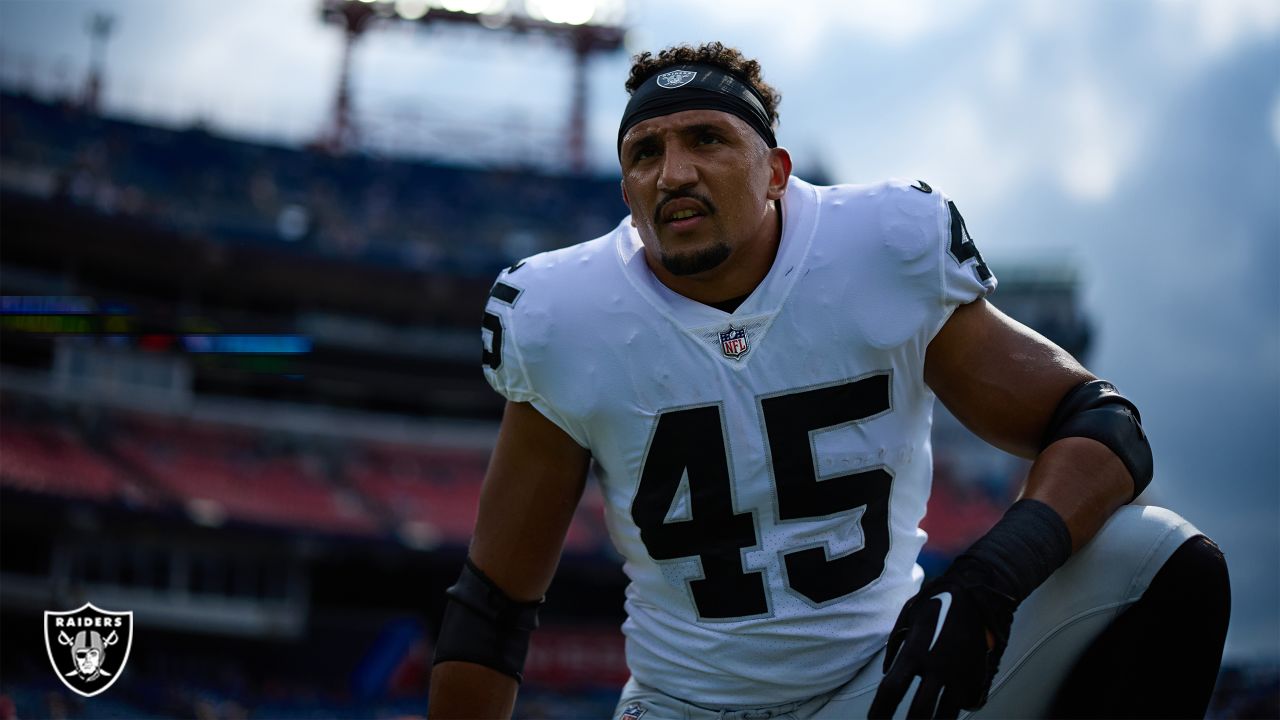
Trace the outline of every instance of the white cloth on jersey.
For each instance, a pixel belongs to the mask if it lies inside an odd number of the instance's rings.
[[[926,347],[956,307],[992,292],[996,283],[977,258],[951,252],[966,235],[952,233],[953,210],[944,196],[899,182],[820,188],[792,178],[783,201],[783,232],[777,256],[766,278],[732,314],[690,300],[662,286],[646,265],[640,240],[628,220],[597,240],[532,257],[502,275],[486,310],[487,380],[510,401],[529,402],[591,453],[606,501],[606,522],[629,579],[624,629],[629,667],[639,681],[673,696],[713,705],[759,705],[818,695],[847,681],[881,648],[902,604],[916,591],[923,575],[914,562],[926,536],[919,528],[932,482],[930,433],[934,396],[922,380]],[[655,497],[652,482],[643,499],[662,508],[666,519],[646,532],[671,540],[684,522],[708,517],[717,500],[731,503],[733,516],[749,518],[755,537],[742,543],[702,532],[686,555],[654,560],[632,513],[647,462],[678,467]],[[825,508],[803,501],[845,491],[873,495],[858,506]],[[701,552],[736,554],[736,567],[710,578]],[[800,427],[808,419],[840,416],[850,403],[868,408],[866,414]],[[716,457],[727,466],[727,489],[712,481]],[[659,423],[678,417],[686,423],[659,438]],[[725,537],[745,530],[740,520],[725,524]]]

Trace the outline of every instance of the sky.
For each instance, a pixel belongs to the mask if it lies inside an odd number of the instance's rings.
[[[1098,331],[1089,367],[1138,402],[1156,455],[1157,477],[1148,498],[1182,513],[1223,546],[1233,579],[1233,619],[1226,652],[1233,658],[1280,658],[1280,280],[1280,3],[1273,0],[1052,1],[974,0],[869,2],[632,0],[625,6],[629,51],[717,39],[761,60],[766,79],[782,91],[780,142],[791,149],[801,172],[819,167],[836,182],[870,182],[889,177],[924,179],[956,201],[992,269],[1031,261],[1072,263],[1081,273],[1085,306]],[[339,31],[319,21],[318,0],[45,0],[0,0],[0,78],[54,88],[80,84],[90,55],[85,22],[95,10],[115,15],[116,28],[107,50],[107,110],[179,125],[199,119],[229,134],[298,142],[319,134],[332,101],[342,51]],[[422,141],[447,145],[519,142],[519,152],[554,154],[567,111],[571,75],[567,52],[545,40],[404,26],[381,28],[359,41],[353,59],[354,99],[372,143]],[[595,59],[589,73],[591,162],[601,173],[613,173],[616,124],[625,102],[626,51]],[[502,127],[503,140],[473,128]]]

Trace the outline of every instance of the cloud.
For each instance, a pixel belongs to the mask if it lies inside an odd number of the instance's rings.
[[[1014,193],[1019,183],[1033,172],[1034,156],[1022,151],[1017,144],[1009,142],[1002,123],[993,117],[981,99],[962,92],[953,92],[932,99],[932,112],[894,112],[894,123],[899,126],[890,131],[898,138],[910,138],[910,142],[883,142],[886,132],[868,132],[852,153],[846,153],[847,162],[861,165],[863,176],[868,178],[880,175],[926,178],[945,192],[955,193],[962,207],[978,209],[997,205]]]
[[[986,76],[993,89],[998,92],[1018,91],[1027,81],[1029,68],[1028,50],[1024,35],[1017,32],[1006,30],[988,45],[985,59],[986,67]]]
[[[882,2],[878,0],[856,0],[851,2],[833,3],[820,0],[794,0],[781,9],[775,0],[739,0],[732,3],[711,3],[700,7],[700,13],[720,25],[728,27],[742,26],[769,27],[782,42],[812,45],[815,34],[837,34],[888,44],[903,44],[921,41],[930,35],[962,22],[982,4],[971,0],[963,0],[942,5],[926,0],[897,0],[893,2]]]
[[[957,0],[943,4],[922,0],[856,0],[835,3],[824,0],[791,0],[781,7],[776,0],[737,0],[733,2],[684,2],[673,0],[658,0],[638,5],[632,15],[648,36],[653,35],[659,47],[669,44],[668,38],[689,42],[701,42],[715,37],[746,48],[754,48],[753,53],[769,60],[769,67],[811,68],[814,62],[826,64],[842,43],[854,43],[885,48],[902,48],[923,42],[963,23],[985,4],[982,0]]]
[[[1244,43],[1273,36],[1280,32],[1280,4],[1274,0],[1164,0],[1156,6],[1170,17],[1184,32],[1183,37],[1192,41],[1183,45],[1184,51],[1194,52],[1199,60],[1216,58]]]
[[[1277,150],[1280,150],[1280,91],[1277,91],[1271,109],[1270,125],[1272,138]]]
[[[1102,200],[1112,195],[1118,179],[1129,167],[1136,150],[1135,133],[1128,127],[1134,123],[1135,113],[1126,111],[1127,103],[1115,98],[1106,98],[1102,89],[1098,84],[1081,79],[1050,103],[1050,115],[1063,123],[1056,157],[1052,159],[1063,189],[1073,197],[1083,200]]]

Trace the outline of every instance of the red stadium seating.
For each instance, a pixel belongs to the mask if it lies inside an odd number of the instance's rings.
[[[432,543],[466,544],[473,530],[480,490],[488,456],[488,451],[401,446],[370,442],[348,461],[345,470],[349,482],[400,524],[402,531],[423,537]],[[585,493],[566,538],[566,551],[585,553],[598,552],[607,542],[602,522],[603,504],[597,488],[591,483]]]
[[[1007,508],[996,502],[978,489],[964,486],[954,480],[941,465],[936,469],[934,483],[928,503],[927,512],[920,525],[928,534],[928,549],[933,552],[952,557],[962,552],[995,524]]]
[[[105,458],[87,447],[74,433],[53,425],[19,423],[8,418],[0,427],[0,483],[23,490],[70,497],[104,501],[127,500],[135,504],[146,501],[141,489]]]
[[[247,522],[308,528],[337,533],[372,534],[380,530],[377,521],[358,498],[332,485],[316,464],[306,464],[304,456],[289,452],[273,454],[257,450],[252,432],[208,426],[173,424],[162,426],[154,421],[134,419],[127,432],[120,433],[113,442],[119,455],[140,467],[155,483],[185,505],[196,519],[213,523],[224,517]]]

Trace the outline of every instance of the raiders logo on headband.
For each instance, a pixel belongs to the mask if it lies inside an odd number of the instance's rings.
[[[663,73],[657,76],[657,84],[661,87],[667,89],[674,89],[685,85],[692,81],[698,74],[694,71],[678,69]]]

